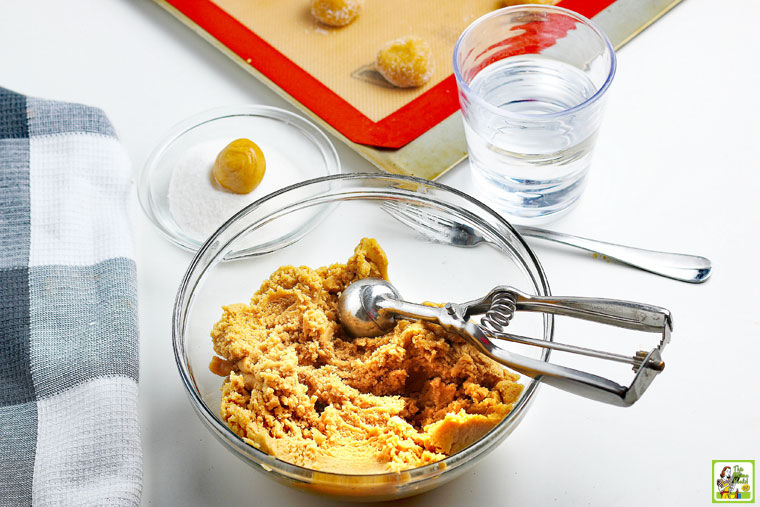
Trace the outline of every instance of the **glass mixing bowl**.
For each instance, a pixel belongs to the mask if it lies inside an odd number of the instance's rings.
[[[538,381],[523,376],[524,391],[511,413],[486,435],[469,447],[437,463],[397,473],[354,475],[321,472],[289,464],[248,445],[219,418],[221,378],[209,372],[208,364],[214,354],[209,331],[221,316],[221,306],[237,302],[247,302],[260,285],[277,267],[287,265],[318,267],[338,262],[345,263],[362,237],[375,237],[389,258],[388,277],[407,301],[465,302],[484,295],[497,284],[508,284],[538,295],[549,295],[549,287],[543,270],[533,252],[509,223],[483,204],[458,191],[436,183],[409,177],[373,174],[344,174],[305,181],[265,196],[233,216],[208,239],[191,262],[178,290],[173,313],[173,343],[178,369],[196,413],[218,440],[246,463],[267,476],[296,489],[359,501],[372,501],[404,497],[430,490],[464,473],[498,445],[517,427],[534,396]],[[383,202],[408,203],[445,215],[475,229],[489,240],[472,248],[436,243],[384,212]],[[516,333],[552,340],[553,326],[552,316],[522,312],[509,325]],[[547,361],[548,350],[510,344],[510,350]],[[243,250],[248,254],[233,261],[222,261],[228,253]]]

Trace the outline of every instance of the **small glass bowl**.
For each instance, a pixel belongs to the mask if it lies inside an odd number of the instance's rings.
[[[539,382],[523,376],[524,392],[512,411],[489,433],[469,447],[437,463],[397,473],[357,475],[320,472],[286,463],[245,443],[219,418],[221,378],[209,372],[208,364],[214,354],[209,332],[222,313],[221,305],[247,301],[274,269],[284,265],[305,265],[317,267],[347,260],[362,237],[375,237],[389,258],[389,278],[405,299],[411,301],[465,302],[484,295],[497,284],[508,284],[538,295],[549,295],[548,282],[537,258],[512,226],[491,209],[467,195],[443,185],[416,178],[374,174],[345,174],[306,181],[270,194],[236,214],[210,237],[193,258],[177,292],[173,316],[173,345],[178,369],[195,411],[214,436],[243,461],[265,475],[293,488],[358,501],[378,501],[414,495],[438,486],[462,474],[500,444],[522,420]],[[472,249],[433,242],[391,217],[381,206],[386,202],[409,203],[445,215],[471,227],[490,240]],[[554,332],[552,316],[523,312],[509,324],[517,333],[550,340]],[[292,232],[289,227],[317,214],[324,214],[324,220],[276,248],[256,246],[254,238]],[[221,262],[241,241],[251,245],[248,256],[233,262]],[[517,351],[537,359],[548,360],[548,350],[536,347],[523,347]]]
[[[275,107],[256,105],[220,107],[194,115],[172,128],[150,155],[141,173],[138,188],[138,197],[143,210],[154,225],[174,244],[191,251],[196,251],[213,231],[233,214],[247,205],[277,189],[308,179],[340,173],[340,162],[334,146],[324,133],[313,124],[300,116]],[[239,138],[249,138],[262,148],[267,164],[266,173],[260,185],[249,194],[240,195],[227,192],[212,180],[211,168],[216,156],[228,143]],[[188,178],[185,182],[172,181],[176,169]],[[196,194],[202,186],[209,198],[201,201]],[[177,204],[182,199],[188,199],[187,205]],[[228,252],[231,258],[240,252]]]

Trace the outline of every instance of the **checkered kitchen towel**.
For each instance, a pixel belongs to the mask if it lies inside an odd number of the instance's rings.
[[[109,121],[100,110],[85,106],[31,98],[0,88],[0,505],[137,505],[141,493],[142,465],[137,408],[138,348],[136,277],[134,257],[132,209],[134,200],[129,163]]]

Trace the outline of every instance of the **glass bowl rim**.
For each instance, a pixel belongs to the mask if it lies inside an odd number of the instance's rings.
[[[464,199],[490,215],[509,229],[528,254],[528,258],[522,260],[532,262],[538,274],[537,283],[547,296],[551,294],[545,271],[535,254],[519,233],[506,219],[482,202],[463,192],[440,183],[412,176],[376,173],[343,173],[305,180],[272,192],[250,204],[231,217],[211,235],[196,253],[188,265],[176,293],[172,317],[172,344],[176,364],[183,384],[195,410],[210,431],[240,458],[247,462],[254,460],[250,455],[255,455],[255,464],[289,479],[309,483],[314,473],[318,473],[322,484],[339,484],[331,480],[348,477],[370,479],[372,484],[392,484],[397,481],[383,480],[406,475],[409,479],[404,484],[413,484],[467,464],[471,457],[476,457],[489,450],[494,438],[487,438],[509,421],[520,421],[535,395],[540,379],[532,378],[513,408],[505,418],[483,437],[463,450],[434,463],[400,471],[374,474],[350,474],[320,471],[293,464],[279,459],[246,443],[243,439],[231,431],[207,406],[194,386],[189,366],[182,356],[184,345],[179,332],[180,322],[187,319],[188,312],[184,312],[181,302],[189,287],[190,274],[202,268],[201,278],[211,268],[224,261],[218,254],[205,267],[200,261],[206,251],[216,246],[218,236],[236,223],[238,219],[250,210],[293,190],[336,180],[358,180],[377,179],[391,181],[404,181],[432,187]],[[553,315],[544,315],[544,335],[548,341],[553,341]],[[541,353],[541,361],[549,361],[550,350],[546,348]],[[192,295],[188,301],[192,303]]]

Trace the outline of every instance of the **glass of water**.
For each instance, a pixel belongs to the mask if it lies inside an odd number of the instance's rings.
[[[546,222],[567,212],[581,195],[585,185],[596,137],[602,117],[605,94],[615,74],[616,57],[608,38],[586,18],[567,9],[545,5],[520,5],[494,11],[478,19],[463,32],[455,47],[453,59],[474,183],[484,201],[506,214],[516,223]]]

